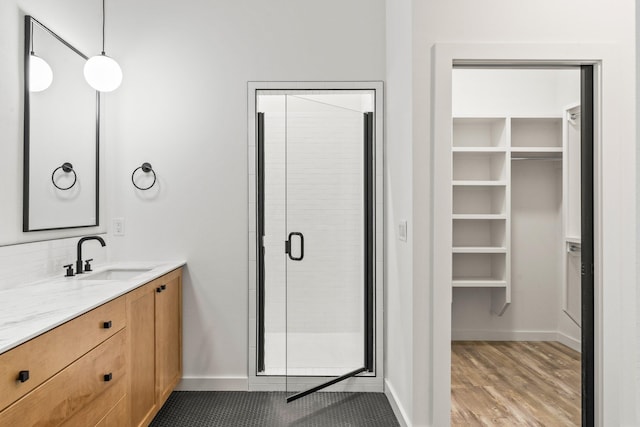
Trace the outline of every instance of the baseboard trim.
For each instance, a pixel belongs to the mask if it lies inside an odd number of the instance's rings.
[[[270,383],[268,377],[265,381],[255,382],[250,385],[248,377],[183,377],[175,389],[177,391],[287,391],[286,385],[282,379],[278,379]],[[383,387],[382,383],[375,378],[360,378],[360,381],[356,383],[348,381],[342,384],[335,385],[324,391],[345,392],[381,392]],[[312,387],[315,383],[311,384],[296,384],[301,390]]]
[[[175,389],[177,391],[248,391],[248,377],[183,377],[182,379]]]
[[[581,352],[582,348],[581,347],[581,340],[574,338],[563,333],[558,331],[557,336],[557,341],[566,346],[578,352]]]
[[[555,331],[523,331],[501,330],[452,330],[452,340],[455,341],[554,341],[558,340],[558,333]]]
[[[569,336],[559,331],[503,331],[481,330],[456,330],[452,332],[452,341],[556,341],[576,351],[581,352],[581,344],[580,340]]]
[[[389,380],[385,379],[384,384],[384,393],[387,398],[398,421],[401,427],[411,427],[411,423],[403,407],[398,400],[394,389],[388,381]]]

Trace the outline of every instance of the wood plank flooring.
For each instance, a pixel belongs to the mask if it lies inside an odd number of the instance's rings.
[[[452,343],[451,426],[579,426],[581,422],[581,377],[579,353],[559,343],[553,342],[513,342],[457,341]]]

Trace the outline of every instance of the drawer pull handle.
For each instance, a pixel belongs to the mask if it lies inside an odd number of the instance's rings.
[[[18,375],[18,381],[22,383],[26,382],[30,378],[30,374],[28,370],[22,370],[24,371],[20,371]]]
[[[161,287],[157,287],[159,288],[156,288],[156,292],[158,293],[162,292],[162,291]]]
[[[112,379],[112,373],[109,373],[104,375],[104,381],[107,382],[111,381]]]
[[[164,284],[162,285],[161,286],[161,290],[165,290],[166,289],[166,285]]]
[[[108,322],[103,322],[103,328],[106,329],[110,329],[112,326],[112,321],[106,321]]]

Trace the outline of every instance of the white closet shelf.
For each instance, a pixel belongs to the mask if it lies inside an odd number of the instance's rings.
[[[453,116],[453,120],[457,122],[457,121],[465,123],[466,122],[491,123],[499,121],[504,121],[507,115],[499,115],[491,114],[479,116],[474,114],[459,114]],[[547,114],[542,117],[549,117]]]
[[[506,147],[502,146],[454,146],[452,148],[452,152],[469,152],[473,153],[475,152],[479,153],[496,152],[506,152]]]
[[[507,253],[507,247],[501,247],[479,246],[472,246],[470,247],[453,247],[452,250],[453,253],[484,253],[488,254],[499,253]]]
[[[497,220],[506,219],[506,214],[452,214],[452,219],[457,220],[463,219],[467,219],[472,220],[472,219],[487,220]]]
[[[506,288],[508,283],[504,280],[484,279],[454,279],[451,286],[461,288],[461,287],[474,288]]]
[[[453,180],[452,183],[453,186],[506,186],[507,184],[506,180]]]

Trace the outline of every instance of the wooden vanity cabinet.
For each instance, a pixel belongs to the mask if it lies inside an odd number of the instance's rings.
[[[105,427],[147,426],[164,403],[181,378],[182,367],[181,314],[181,267],[0,355],[0,426]]]
[[[178,269],[127,294],[127,329],[129,334],[130,416],[132,427],[147,426],[162,406],[181,378],[182,368],[182,343],[181,338],[182,320],[182,296],[181,285],[182,269]]]

